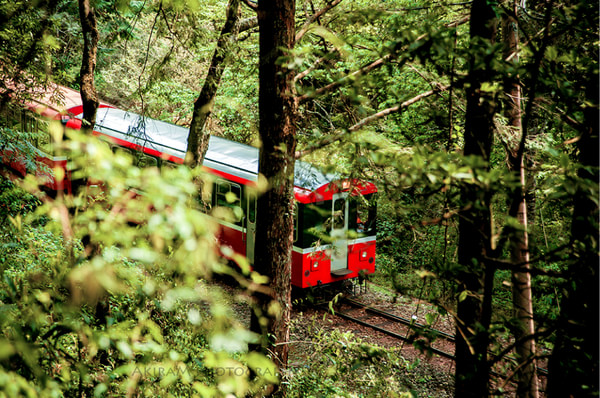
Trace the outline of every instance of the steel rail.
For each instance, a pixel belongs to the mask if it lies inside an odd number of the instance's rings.
[[[403,336],[399,334],[376,325],[367,322],[352,316],[344,312],[334,311],[332,314],[351,321],[360,325],[368,327],[385,334],[400,340],[408,342],[412,342],[411,338]],[[455,359],[454,355],[438,349],[432,347],[428,347],[427,350],[437,355],[451,359]],[[321,307],[330,313],[331,313],[328,307]]]
[[[367,313],[371,313],[378,316],[407,325],[417,329],[429,330],[448,340],[448,341],[455,342],[455,336],[436,329],[430,328],[413,320],[402,317],[396,315],[370,306],[350,298],[345,297],[341,300],[357,308],[364,309]],[[392,336],[405,341],[411,340],[395,333],[352,317],[342,312],[340,316],[355,322],[372,328],[387,334],[392,334]],[[445,352],[430,347],[431,351],[439,355],[455,360],[454,356]],[[548,377],[548,370],[540,367],[536,367],[537,374],[544,377]],[[501,377],[503,376],[493,370],[489,370],[492,375]],[[506,358],[513,361],[516,359],[509,356]],[[336,313],[334,314],[338,315],[341,313]]]
[[[343,299],[350,304],[360,308],[364,308],[366,312],[374,314],[385,318],[394,321],[419,329],[432,331],[433,333],[446,339],[452,342],[455,342],[455,336],[439,330],[431,328],[427,326],[410,319],[405,318],[382,310],[369,306],[352,299],[348,298]]]

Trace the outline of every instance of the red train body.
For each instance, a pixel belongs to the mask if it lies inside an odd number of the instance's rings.
[[[292,262],[292,284],[300,288],[322,285],[357,277],[361,274],[369,274],[375,271],[375,215],[374,196],[378,189],[371,183],[324,173],[308,163],[297,161],[295,169],[294,192],[296,205]],[[232,217],[218,219],[220,230],[218,236],[224,252],[231,250],[244,255],[253,263],[256,225],[256,185],[259,169],[258,165],[259,153],[257,148],[227,140],[219,137],[211,136],[203,165],[203,169],[214,176],[211,203],[212,208],[230,208]],[[164,162],[183,163],[186,154],[188,129],[168,123],[144,117],[103,104],[98,111],[94,134],[106,140],[113,146],[130,151],[139,166],[161,166]],[[69,102],[62,110],[46,108],[35,108],[36,113],[51,119],[61,118],[64,125],[76,129],[80,127],[82,114],[81,100],[71,96],[73,90],[68,90]],[[42,161],[52,168],[59,167],[65,171],[65,179],[50,178],[47,185],[50,189],[71,191],[71,184],[65,160],[47,155]]]
[[[54,192],[62,191],[70,194],[72,190],[71,172],[67,167],[67,157],[53,153],[47,121],[59,121],[68,128],[79,129],[82,122],[74,117],[83,113],[81,97],[79,92],[68,88],[56,85],[52,85],[44,91],[36,90],[31,94],[31,98],[18,106],[12,105],[3,112],[10,125],[7,127],[16,127],[22,131],[40,133],[35,144],[35,159],[39,166],[35,168],[36,176],[49,191]],[[15,150],[4,148],[0,155],[3,164],[9,168],[12,173],[25,176],[29,171],[24,157]],[[105,103],[100,103],[99,108],[113,107]]]

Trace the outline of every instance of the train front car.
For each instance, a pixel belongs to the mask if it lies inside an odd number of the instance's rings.
[[[55,141],[64,139],[64,133],[66,129],[80,129],[81,121],[74,117],[83,112],[82,100],[79,91],[51,83],[46,89],[29,89],[25,100],[17,98],[0,111],[3,125],[17,131],[23,132],[30,144],[36,165],[32,168],[31,161],[25,153],[17,149],[10,149],[5,147],[0,150],[0,162],[9,174],[18,177],[23,177],[32,171],[38,179],[41,188],[45,189],[51,196],[60,191],[70,194],[72,190],[71,171],[68,167],[67,157],[58,150]],[[99,108],[113,107],[101,101]]]
[[[324,173],[307,163],[297,161],[295,177],[295,197],[297,205],[294,233],[292,284],[301,288],[314,287],[358,277],[364,274],[374,273],[375,267],[376,231],[376,195],[377,189],[373,183],[351,179],[341,179],[336,176]]]

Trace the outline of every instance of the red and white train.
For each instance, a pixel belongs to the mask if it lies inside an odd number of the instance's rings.
[[[376,243],[375,224],[375,197],[377,190],[374,184],[324,173],[310,164],[299,161],[295,165],[294,194],[296,203],[292,266],[292,285],[301,288],[317,286],[353,278],[374,272]],[[259,153],[257,148],[211,135],[203,166],[204,170],[214,176],[211,203],[212,208],[223,207],[234,209],[235,218],[227,220],[219,219],[220,228],[219,237],[220,243],[247,257],[252,264],[254,255],[254,238],[257,224],[256,199],[256,186],[259,170]],[[166,162],[183,164],[186,152],[189,129],[138,115],[101,103],[93,133],[115,146],[131,152],[139,167],[161,167]],[[77,129],[81,126],[82,110],[79,92],[62,87],[62,106],[44,96],[27,104],[29,111],[17,119],[21,121],[20,128],[35,129],[41,124],[38,115],[51,119],[61,120],[66,127]],[[39,160],[52,168],[59,167],[65,171],[65,179],[48,178],[45,184],[49,189],[70,192],[72,183],[65,158],[53,157],[48,146],[40,145]],[[12,154],[3,153],[3,163],[24,175],[26,170]]]
[[[51,85],[47,88],[32,90],[27,101],[19,100],[17,104],[13,103],[6,104],[5,108],[0,110],[0,120],[5,126],[14,130],[28,133],[33,137],[30,143],[34,146],[35,157],[38,165],[30,170],[26,161],[15,145],[4,145],[1,149],[0,153],[2,164],[23,177],[30,172],[34,172],[43,185],[50,191],[62,191],[72,193],[72,184],[71,173],[67,166],[67,157],[54,152],[52,143],[53,139],[49,130],[48,122],[53,120],[60,121],[70,128],[77,129],[81,128],[81,120],[73,119],[73,115],[82,114],[83,110],[81,97],[79,91],[56,85]],[[64,173],[64,178],[56,178],[54,169],[61,169]],[[99,109],[112,107],[105,103],[100,103]]]

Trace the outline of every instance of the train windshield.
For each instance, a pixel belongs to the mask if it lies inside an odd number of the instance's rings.
[[[333,204],[331,200],[307,204],[297,204],[297,217],[294,244],[299,247],[308,248],[316,245],[332,243],[333,239],[331,233],[332,229],[339,231],[345,223],[341,215],[346,213],[348,218],[346,236],[347,240],[376,235],[376,192],[363,196],[349,196],[347,200],[338,199]],[[347,203],[348,209],[347,213],[343,210]]]
[[[371,236],[376,234],[376,213],[377,193],[372,193],[367,195],[351,196],[349,204],[349,230],[355,231],[359,238],[360,237]]]
[[[331,228],[331,200],[307,204],[297,204],[297,210],[298,214],[297,221],[299,233],[296,237],[295,245],[304,248],[308,248],[318,244],[327,244],[331,242],[331,238],[329,232]]]

